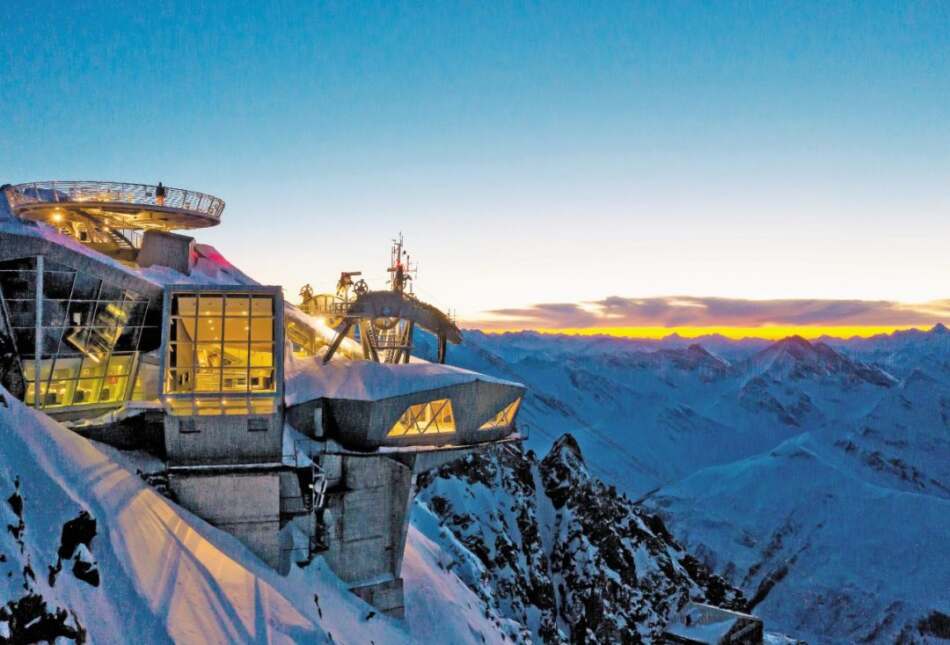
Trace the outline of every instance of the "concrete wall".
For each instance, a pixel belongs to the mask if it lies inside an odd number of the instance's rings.
[[[339,577],[354,588],[399,580],[406,535],[408,530],[408,513],[412,487],[412,469],[384,456],[342,456],[342,477],[336,487],[328,490],[326,507],[329,511],[328,539],[329,548],[323,555],[328,564]],[[387,600],[384,604],[402,608],[401,596],[398,602]]]
[[[137,264],[142,267],[157,265],[166,266],[186,275],[190,275],[194,238],[182,235],[154,230],[147,230],[144,234],[141,248],[137,257]]]
[[[241,415],[229,416],[206,416],[180,417],[165,415],[165,448],[170,466],[221,464],[280,463],[282,451],[282,427],[279,414],[256,417],[267,421],[267,431],[248,431],[250,417]],[[190,421],[196,431],[191,433]]]
[[[276,569],[280,564],[281,549],[279,539],[279,474],[278,470],[217,472],[192,470],[172,470],[169,474],[169,486],[178,499],[178,503],[215,526],[230,533],[247,546],[265,562]]]
[[[383,613],[398,618],[403,618],[405,613],[404,600],[404,587],[402,578],[396,579],[373,584],[351,588],[351,591],[369,604],[374,606]]]

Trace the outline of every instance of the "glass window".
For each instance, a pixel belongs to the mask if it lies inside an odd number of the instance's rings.
[[[99,402],[115,402],[124,400],[128,380],[128,376],[107,376],[102,382],[99,395]]]
[[[171,319],[171,326],[170,341],[193,341],[195,338],[195,329],[196,323],[194,318],[178,318],[176,317]]]
[[[182,296],[180,297],[176,297],[173,303],[172,311],[173,315],[178,315],[184,317],[195,317],[197,310],[197,297],[191,296]]]
[[[4,298],[8,300],[19,299],[31,299],[35,297],[36,279],[36,271],[18,270],[20,271],[4,271],[0,272],[0,286],[2,289]]]
[[[217,342],[212,343],[199,343],[195,344],[195,356],[197,365],[203,367],[209,367],[222,368],[221,344]]]
[[[100,282],[97,278],[81,272],[76,274],[71,298],[73,301],[80,300],[95,300],[98,294]]]
[[[274,385],[274,372],[270,369],[252,369],[249,370],[249,381],[250,389],[254,391],[272,391],[275,389]]]
[[[80,376],[84,378],[97,377],[105,376],[106,364],[95,357],[87,356],[83,358],[82,366],[80,372]]]
[[[197,367],[195,371],[194,391],[199,392],[221,392],[221,370],[215,368]]]
[[[249,337],[249,321],[246,316],[243,318],[224,318],[224,337],[225,341],[241,341],[246,342]]]
[[[231,295],[226,298],[226,306],[225,315],[231,317],[248,317],[250,309],[249,308],[249,297],[244,295],[235,296]]]
[[[246,368],[248,365],[248,347],[246,343],[225,343],[223,347],[222,360],[222,367],[229,368]]]
[[[273,341],[273,318],[253,318],[251,321],[251,341]]]
[[[6,303],[17,348],[32,381],[35,364],[35,324],[42,325],[41,344],[42,369],[39,402],[42,408],[121,402],[126,396],[136,363],[135,356],[142,333],[141,323],[147,318],[149,299],[135,292],[123,289],[65,265],[50,261],[44,261],[42,319],[36,321],[34,259],[0,264],[0,291]],[[160,328],[151,328],[149,339],[155,349],[160,345]],[[35,388],[31,383],[30,396],[33,403]],[[20,299],[10,299],[9,295],[26,295]]]
[[[127,326],[122,331],[117,340],[113,349],[117,352],[122,352],[133,351],[137,349],[138,344],[137,342],[141,328],[137,327]]]
[[[131,373],[132,359],[132,355],[114,355],[110,358],[106,373],[108,376],[116,376],[127,375]]]
[[[91,301],[79,301],[73,300],[70,305],[68,315],[67,326],[78,327],[88,326],[92,323],[96,303]]]
[[[273,343],[252,343],[250,346],[250,365],[253,367],[273,367],[274,347]]]
[[[44,403],[44,407],[59,407],[72,405],[74,400],[74,395],[77,383],[75,380],[52,380],[49,385]]]
[[[98,378],[92,379],[82,379],[77,382],[74,398],[74,404],[83,404],[98,403],[102,380]]]
[[[33,328],[35,324],[35,300],[12,300],[6,299],[7,306],[10,316],[10,323],[12,328]]]
[[[201,295],[199,301],[199,315],[205,317],[220,317],[223,313],[223,296],[219,295]]]
[[[276,410],[276,404],[272,396],[267,398],[254,398],[250,399],[251,411],[255,414],[273,414]]]
[[[248,373],[246,369],[226,369],[221,371],[222,377],[222,384],[221,389],[228,392],[239,391],[244,392],[248,391]]]
[[[268,297],[256,296],[252,298],[252,307],[251,312],[252,316],[274,316],[273,299],[274,298],[267,296]]]
[[[222,320],[218,317],[208,317],[202,316],[197,319],[197,340],[202,341],[220,341],[222,337]]]
[[[66,318],[69,302],[66,300],[50,300],[44,299],[43,304],[42,326],[62,326],[66,324]]]
[[[391,428],[387,436],[392,437],[427,434],[441,434],[452,433],[456,431],[451,401],[446,398],[433,401],[409,406],[403,414]]]
[[[53,380],[64,380],[77,378],[79,375],[82,359],[74,357],[70,358],[60,357],[56,359],[52,373]]]
[[[102,283],[98,297],[99,300],[108,301],[122,301],[124,298],[124,294],[122,289],[107,282],[102,282]]]
[[[491,419],[480,426],[479,430],[488,430],[511,427],[521,402],[520,397],[506,406]]]
[[[193,384],[195,379],[194,370],[190,369],[179,369],[170,370],[168,374],[168,385],[166,389],[170,392],[191,392],[194,388]]]
[[[35,381],[36,365],[36,360],[30,360],[32,361],[23,362],[22,365],[23,376],[25,380],[31,381]],[[40,379],[44,381],[48,380],[51,372],[52,365],[52,361],[46,360],[40,360]]]
[[[222,293],[196,294],[172,294],[171,308],[178,316],[172,319],[167,359],[166,382],[168,394],[190,392],[196,394],[228,394],[222,398],[197,396],[194,411],[184,404],[174,406],[173,414],[248,414],[252,408],[247,397],[248,392],[275,392],[275,380],[273,296]],[[273,411],[276,404],[271,400],[269,404],[261,404],[263,408]],[[193,360],[196,366],[193,372],[190,368]],[[256,311],[261,317],[251,317]]]
[[[42,352],[44,356],[56,356],[60,345],[60,341],[63,334],[63,328],[50,327],[43,329],[42,340]]]
[[[43,291],[46,298],[62,300],[70,300],[75,273],[72,272],[54,271],[46,270],[43,275]]]
[[[16,347],[18,352],[21,357],[35,357],[35,330],[31,328],[29,329],[17,329],[13,330]]]
[[[135,326],[141,326],[144,322],[145,314],[148,304],[147,300],[132,301],[126,300],[126,308],[128,319],[127,324]]]

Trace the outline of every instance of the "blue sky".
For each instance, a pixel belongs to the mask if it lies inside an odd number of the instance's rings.
[[[361,269],[381,287],[390,238],[401,230],[420,262],[419,293],[472,319],[491,309],[678,295],[740,299],[846,299],[922,302],[947,298],[950,252],[950,3],[896,3],[423,3],[229,3],[225,9],[188,4],[11,2],[0,8],[0,182],[75,178],[157,182],[209,192],[227,200],[222,226],[198,233],[260,281],[284,285],[291,297],[305,281],[329,289],[340,270]]]

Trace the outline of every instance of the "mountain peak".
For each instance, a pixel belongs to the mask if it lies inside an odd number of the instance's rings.
[[[878,368],[854,361],[822,342],[811,342],[800,336],[790,336],[775,343],[751,357],[749,361],[759,373],[769,372],[774,375],[789,376],[797,379],[813,376],[847,375],[848,377],[882,386],[889,386],[893,384],[893,379]]]
[[[798,335],[793,335],[782,339],[767,347],[758,353],[759,357],[774,359],[780,356],[786,356],[796,362],[809,359],[813,360],[821,354],[828,355],[826,348],[833,354],[838,355],[831,348],[821,343],[813,344],[803,337]]]
[[[548,454],[561,454],[567,451],[573,459],[578,461],[583,465],[584,459],[580,447],[573,435],[569,433],[565,433],[554,442]]]
[[[941,335],[946,334],[950,334],[950,330],[942,322],[938,322],[931,328],[930,333],[935,334]]]

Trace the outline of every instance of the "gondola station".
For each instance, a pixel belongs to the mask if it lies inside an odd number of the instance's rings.
[[[403,615],[401,567],[416,474],[494,443],[520,440],[515,421],[524,391],[523,386],[444,364],[449,345],[461,342],[461,333],[449,315],[413,296],[411,266],[400,237],[394,244],[386,288],[372,290],[357,272],[342,273],[335,293],[317,294],[307,285],[299,307],[284,300],[281,287],[260,285],[212,248],[194,239],[192,230],[220,224],[225,202],[211,195],[159,185],[73,181],[53,181],[4,186],[0,192],[0,381],[12,395],[83,434],[125,449],[149,449],[164,458],[169,492],[184,507],[241,540],[267,563],[282,572],[319,554],[353,591],[389,615]],[[428,331],[436,341],[433,363],[414,355],[413,339]]]

